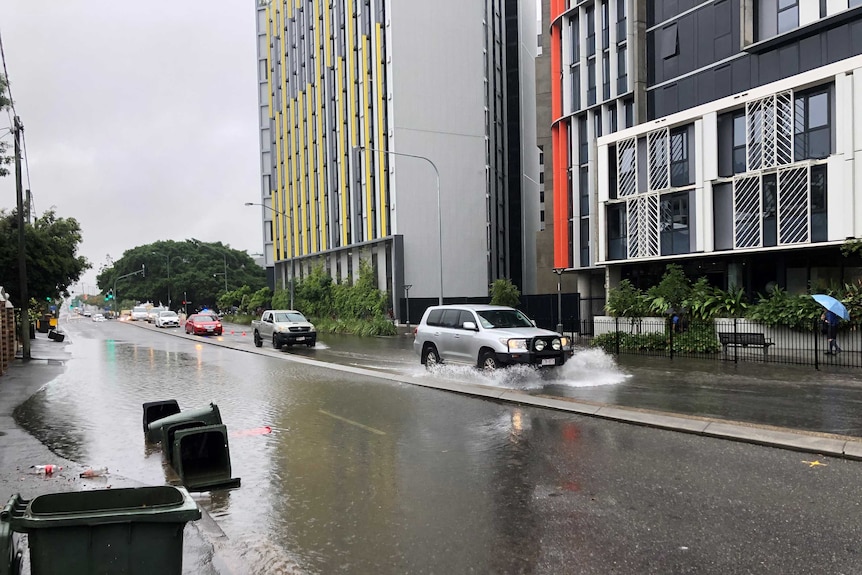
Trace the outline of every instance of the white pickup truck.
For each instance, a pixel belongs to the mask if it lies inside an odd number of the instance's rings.
[[[262,313],[260,320],[253,320],[252,325],[254,342],[256,347],[261,347],[264,341],[270,341],[275,349],[281,349],[283,345],[291,346],[295,344],[315,347],[317,335],[315,327],[299,312],[295,310],[267,310]]]

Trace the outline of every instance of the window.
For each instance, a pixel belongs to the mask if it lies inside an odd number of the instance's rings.
[[[746,171],[746,137],[745,114],[739,113],[733,117],[732,123],[733,139],[732,157],[733,169],[733,174],[742,173]]]
[[[693,183],[690,173],[689,164],[689,140],[688,127],[682,127],[671,131],[670,136],[670,149],[671,187],[678,187],[688,185]]]
[[[672,24],[662,29],[661,57],[664,59],[672,58],[678,54],[678,37],[677,24]]]
[[[594,117],[594,138],[598,138],[602,136],[602,115],[600,110],[597,110],[594,114],[593,119]]]
[[[799,11],[798,0],[778,0],[777,15],[777,29],[779,34],[789,31],[799,26]]]
[[[626,46],[622,46],[618,48],[617,55],[618,79],[617,94],[623,94],[628,91],[627,84]]]
[[[570,26],[572,50],[571,55],[572,59],[572,63],[577,63],[580,58],[580,41],[579,20],[575,16],[570,22]]]
[[[572,101],[572,112],[579,110],[581,106],[581,96],[580,73],[580,66],[573,66],[571,70],[571,79]]]
[[[626,0],[617,0],[617,43],[626,42]]]
[[[625,112],[625,127],[628,128],[634,126],[634,104],[632,99],[627,99],[624,104]]]
[[[578,141],[579,145],[578,164],[586,164],[588,161],[588,156],[589,144],[587,134],[587,118],[586,113],[578,117]]]
[[[690,249],[689,216],[689,195],[687,191],[682,193],[668,194],[661,197],[660,209],[661,255],[668,255],[689,253]]]
[[[764,175],[762,181],[762,198],[763,234],[762,245],[767,247],[777,245],[777,182],[776,175],[773,173]]]
[[[820,88],[816,91],[797,95],[795,103],[794,130],[794,159],[798,161],[809,159],[827,158],[831,152],[830,97],[829,89]]]
[[[587,69],[588,67],[588,80],[587,103],[588,107],[596,103],[596,59],[594,57],[588,60]]]
[[[610,25],[609,18],[609,7],[608,0],[601,3],[602,17],[602,49],[606,51],[609,47],[609,29]]]
[[[588,216],[590,212],[589,176],[589,172],[588,167],[584,166],[579,169],[579,214],[581,217]]]
[[[580,220],[580,235],[579,239],[580,251],[580,267],[588,267],[590,264],[590,259],[589,255],[590,251],[589,240],[590,235],[589,230],[589,218],[585,218]]]
[[[587,35],[586,39],[587,45],[587,57],[594,55],[596,50],[595,43],[595,13],[594,6],[589,6],[586,11],[587,25]]]
[[[609,121],[609,129],[612,134],[618,130],[618,125],[616,103],[612,103],[608,111]]]
[[[627,228],[626,203],[617,204],[609,205],[607,209],[608,223],[608,260],[614,260],[625,259],[627,256]]]
[[[603,90],[603,100],[608,100],[610,97],[610,58],[609,51],[604,51],[602,59],[602,68]]]
[[[825,165],[811,166],[811,186],[810,190],[811,198],[811,213],[810,217],[811,237],[811,242],[821,242],[827,240],[827,214],[826,210],[827,206],[826,185],[827,174]]]

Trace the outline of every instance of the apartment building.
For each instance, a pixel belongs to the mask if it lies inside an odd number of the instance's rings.
[[[641,286],[654,285],[670,262],[681,264],[691,277],[705,276],[724,289],[740,287],[752,296],[777,286],[796,292],[856,278],[856,265],[840,255],[841,244],[862,234],[862,178],[855,166],[862,141],[862,1],[852,0],[655,0],[633,3],[633,13],[643,14],[642,34],[634,33],[635,42],[642,42],[645,116],[644,121],[595,138],[595,244],[591,263],[604,269],[607,288],[626,278]],[[563,248],[559,261],[578,256],[577,248]],[[585,211],[577,202],[570,202],[575,215]]]
[[[257,17],[261,151],[261,184],[259,197],[266,262],[274,288],[288,286],[294,273],[299,279],[319,264],[338,282],[354,280],[362,259],[372,264],[379,288],[387,292],[395,319],[405,318],[408,296],[414,319],[427,304],[488,295],[489,285],[499,277],[524,286],[526,270],[535,268],[535,259],[523,238],[532,237],[538,224],[538,154],[534,138],[524,147],[521,126],[535,117],[535,92],[520,92],[519,75],[532,74],[536,45],[535,7],[524,13],[516,0],[439,0],[432,5],[388,0],[272,0],[259,3]],[[534,51],[518,49],[525,41]]]

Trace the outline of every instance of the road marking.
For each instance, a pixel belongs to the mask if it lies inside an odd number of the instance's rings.
[[[385,435],[387,434],[383,431],[370,427],[349,419],[342,417],[321,409],[318,409],[319,412],[333,418],[355,426],[370,432],[380,435]]]
[[[828,466],[828,464],[822,463],[818,461],[820,460],[810,461],[806,461],[804,460],[801,462],[809,465],[809,467],[824,466]]]

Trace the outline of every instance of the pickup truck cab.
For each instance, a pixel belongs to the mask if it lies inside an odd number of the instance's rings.
[[[252,325],[254,342],[256,347],[261,347],[264,341],[270,341],[275,349],[281,349],[283,345],[291,346],[295,344],[303,344],[309,347],[315,347],[317,334],[315,327],[299,312],[295,310],[267,310],[262,313],[260,320],[253,320]]]

